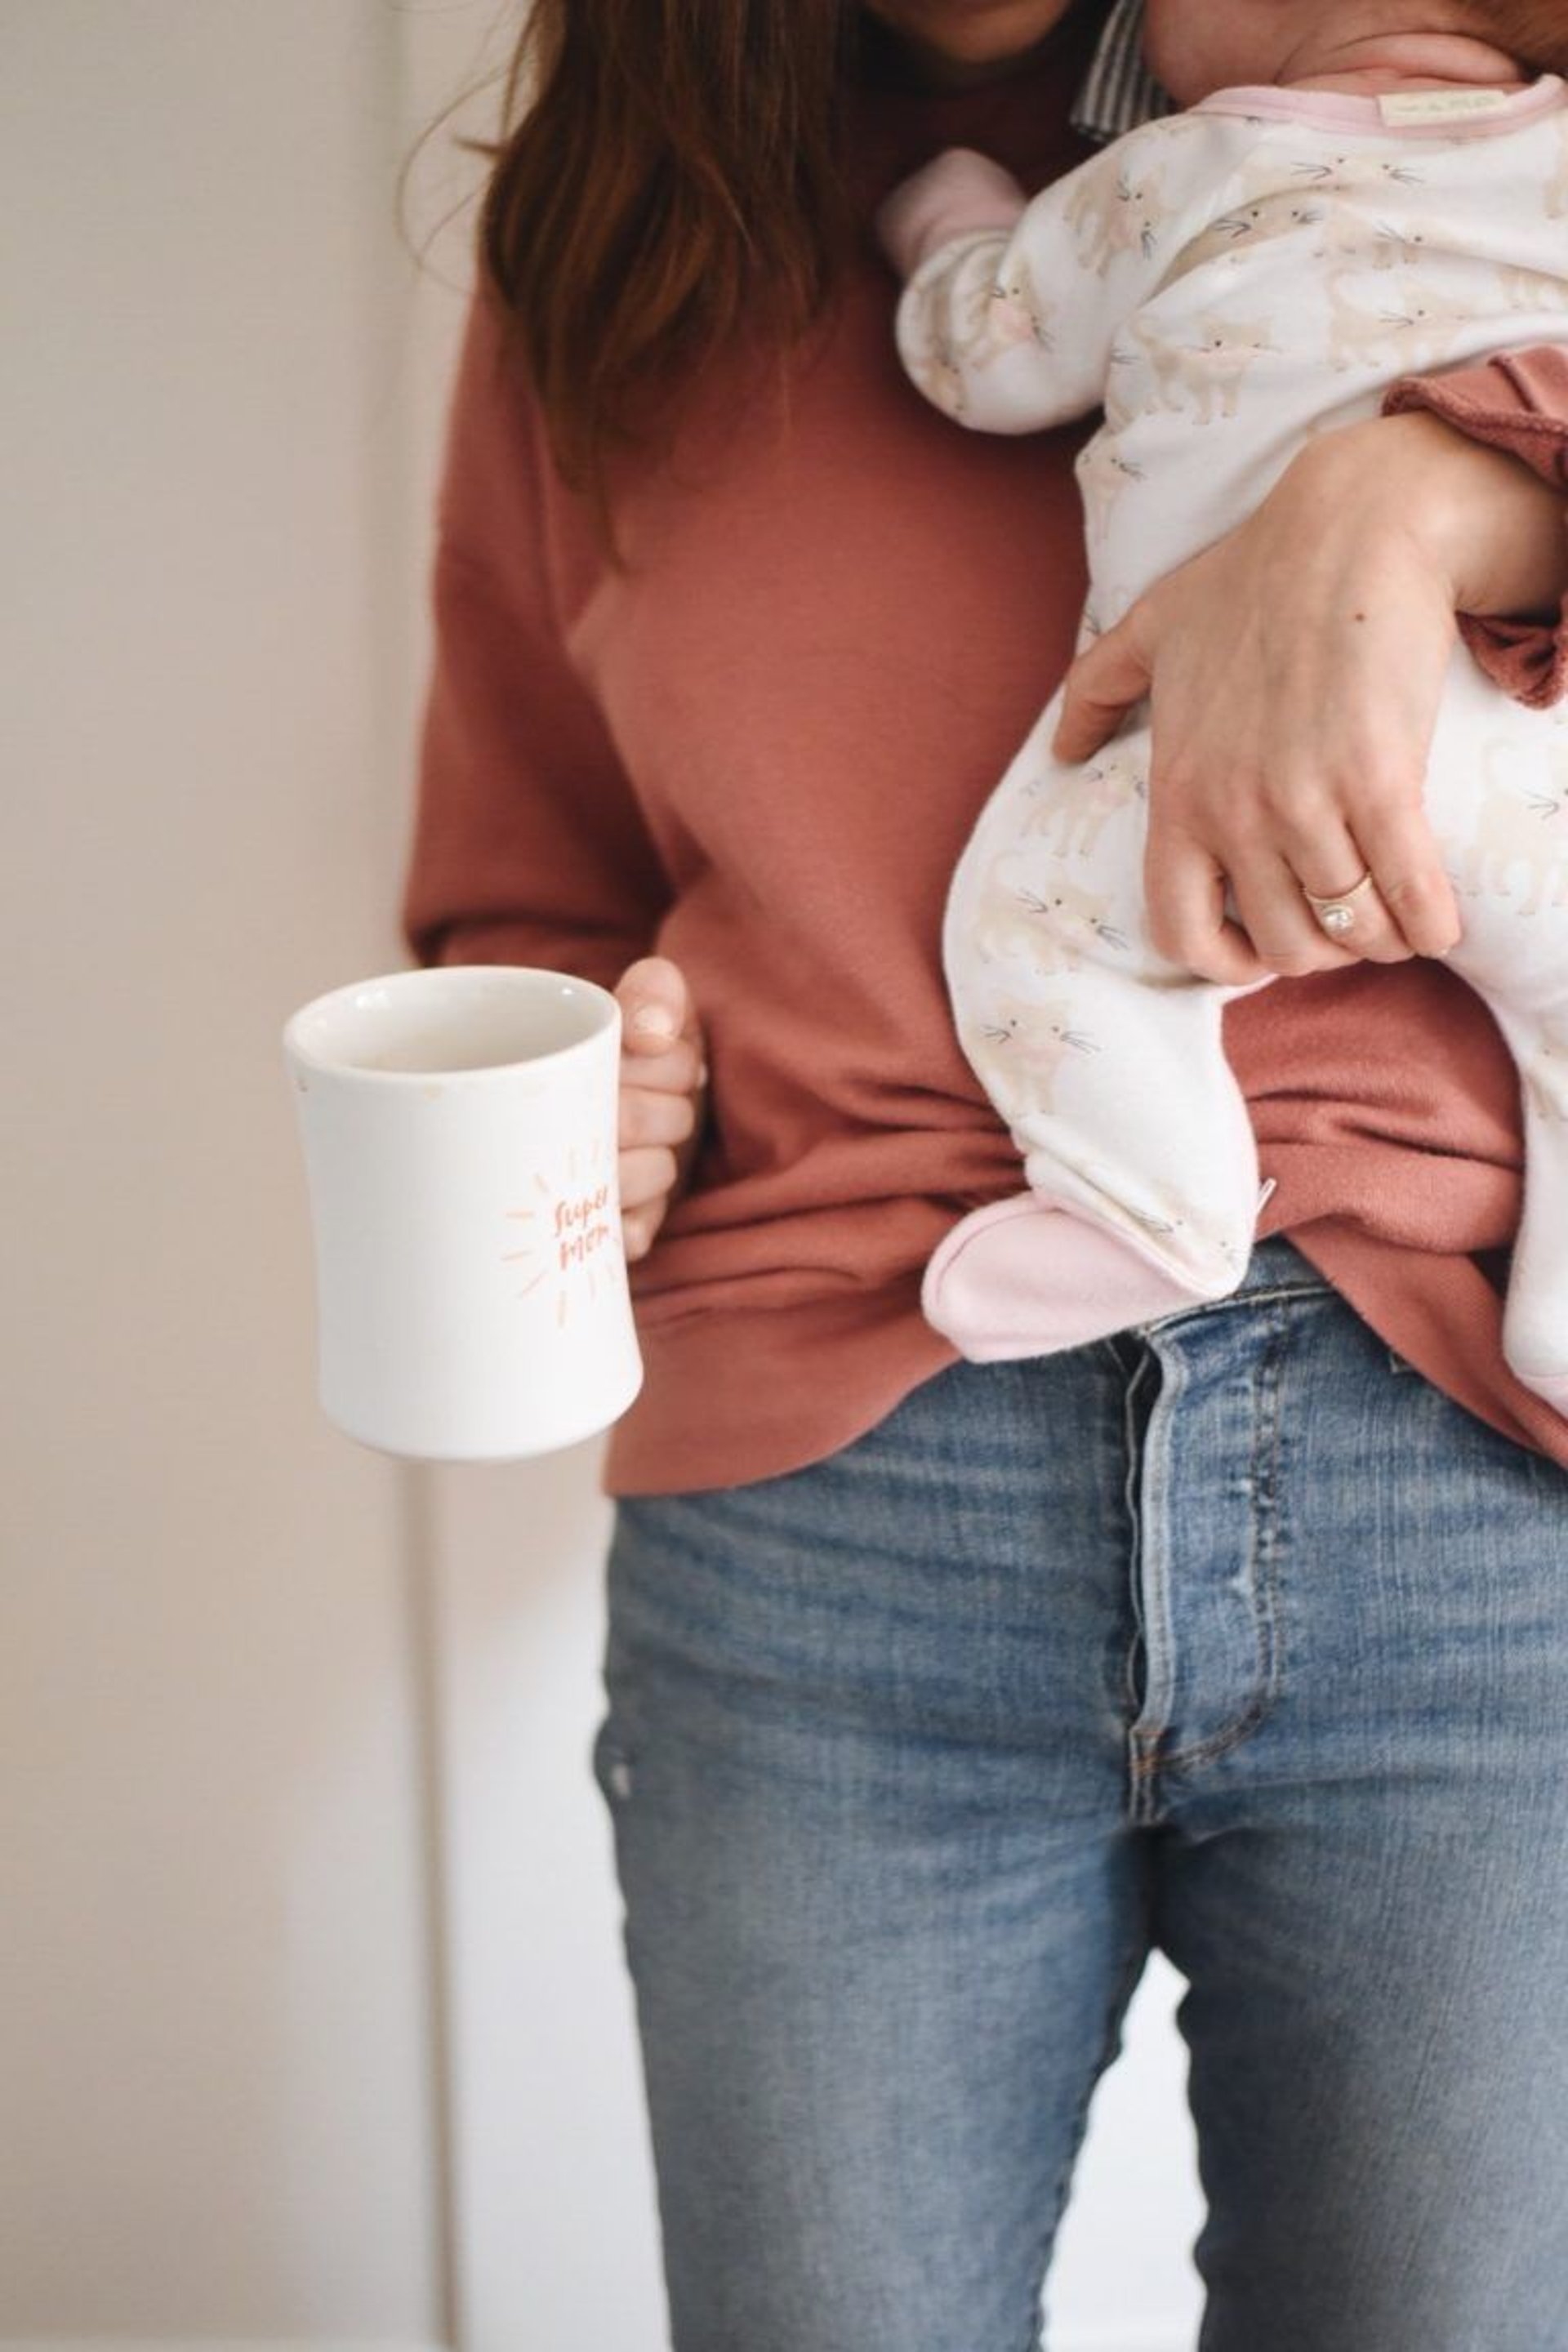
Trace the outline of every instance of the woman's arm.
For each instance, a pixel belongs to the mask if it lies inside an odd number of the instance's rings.
[[[454,393],[440,507],[435,583],[436,656],[426,709],[416,824],[405,897],[405,929],[415,953],[425,962],[520,962],[574,972],[616,989],[625,1024],[620,1104],[620,1192],[627,1256],[643,1255],[690,1160],[697,1130],[703,1052],[699,1021],[681,974],[667,959],[648,958],[669,893],[662,866],[601,718],[563,646],[551,585],[540,425],[493,311],[483,299],[475,306]]]
[[[1475,614],[1555,615],[1568,582],[1562,496],[1507,448],[1484,446],[1485,425],[1457,407],[1454,414],[1400,413],[1322,436],[1300,455],[1248,522],[1156,587],[1073,667],[1057,751],[1068,760],[1086,758],[1144,695],[1152,695],[1154,743],[1147,880],[1152,931],[1162,951],[1208,978],[1231,983],[1333,969],[1353,959],[1319,929],[1302,892],[1334,895],[1370,868],[1379,890],[1358,907],[1357,953],[1380,961],[1444,952],[1458,936],[1458,910],[1421,806],[1426,754],[1460,610]],[[1560,415],[1568,418],[1568,372],[1563,373]]]
[[[607,982],[651,945],[668,894],[659,861],[603,721],[563,645],[550,572],[542,441],[538,417],[493,306],[481,297],[472,312],[454,389],[439,502],[433,586],[435,652],[426,710],[416,826],[404,900],[405,930],[420,961],[529,962]]]
[[[1384,405],[1388,415],[1424,411],[1450,422],[1462,433],[1518,459],[1560,494],[1568,494],[1568,345],[1502,355],[1431,378],[1409,378],[1393,387]],[[1531,707],[1547,708],[1568,693],[1568,629],[1563,625],[1563,605],[1550,597],[1534,602],[1532,617],[1517,617],[1532,610],[1515,597],[1468,602],[1460,616],[1460,630],[1477,660],[1507,691]],[[1544,561],[1550,566],[1562,541],[1548,520]]]

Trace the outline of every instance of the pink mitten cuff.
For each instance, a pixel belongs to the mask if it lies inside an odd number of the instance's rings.
[[[960,236],[992,230],[1012,231],[1028,201],[1022,188],[998,163],[971,150],[955,149],[945,152],[893,190],[878,211],[876,224],[879,241],[897,271],[907,279],[936,250]]]

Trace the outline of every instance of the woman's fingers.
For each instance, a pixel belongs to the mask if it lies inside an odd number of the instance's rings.
[[[1296,975],[1333,969],[1349,959],[1389,964],[1447,951],[1460,936],[1457,903],[1415,793],[1348,786],[1339,795],[1302,781],[1292,793],[1264,798],[1270,818],[1256,835],[1245,835],[1232,857],[1229,883],[1234,909],[1261,960],[1277,973]]]
[[[628,1149],[620,1154],[620,1177],[623,1211],[644,1209],[661,1201],[674,1187],[678,1171],[677,1155],[673,1148],[651,1146]]]
[[[614,992],[623,1014],[623,1055],[642,1061],[649,1083],[658,1083],[645,1067],[661,1055],[671,1055],[666,1073],[683,1071],[689,1058],[700,1059],[700,1032],[690,992],[679,967],[668,959],[654,956],[633,963],[622,976]],[[683,1083],[678,1074],[673,1083]]]
[[[619,1122],[619,1148],[624,1155],[648,1147],[663,1147],[672,1151],[689,1139],[696,1124],[695,1087],[689,1086],[674,1091],[645,1085],[639,1068],[636,1082],[623,1082]]]
[[[1145,886],[1150,910],[1150,931],[1155,948],[1169,961],[1220,985],[1252,986],[1272,976],[1271,969],[1255,951],[1244,929],[1230,912],[1227,878],[1212,855],[1202,844],[1173,828],[1152,823],[1148,837]]]
[[[1304,825],[1279,814],[1269,832],[1236,858],[1229,883],[1237,916],[1260,960],[1271,971],[1286,977],[1334,970],[1353,960],[1392,963],[1408,960],[1412,950],[1389,909],[1363,852],[1338,809],[1330,804],[1316,811]]]
[[[663,1094],[690,1098],[702,1087],[706,1075],[702,1036],[690,991],[679,968],[667,958],[647,958],[631,965],[614,991],[622,1012],[622,1087],[625,1094]],[[629,1130],[623,1122],[623,1135],[632,1141],[650,1139]]]
[[[1459,941],[1461,926],[1455,893],[1420,807],[1382,806],[1373,802],[1363,814],[1357,830],[1365,867],[1372,872],[1389,918],[1416,956],[1444,957]]]
[[[1152,672],[1151,652],[1139,633],[1143,608],[1137,605],[1128,619],[1093,642],[1077,657],[1065,682],[1062,708],[1052,747],[1055,756],[1068,765],[1083,761],[1114,735],[1130,712],[1149,694]]]
[[[1356,960],[1393,963],[1408,960],[1410,951],[1370,880],[1362,887],[1348,908],[1349,923],[1325,923],[1312,903],[1304,881],[1278,858],[1232,886],[1239,918],[1264,967],[1278,977],[1300,977],[1338,969]],[[1338,895],[1320,894],[1332,906],[1342,903]]]
[[[620,1066],[622,1086],[645,1093],[689,1097],[703,1084],[705,1070],[700,1041],[693,1037],[678,1040],[672,1046],[646,1036],[635,1039],[625,1034]]]
[[[622,1010],[623,1037],[620,1069],[618,1172],[626,1255],[633,1261],[646,1255],[686,1173],[700,1129],[699,1102],[706,1074],[702,1036],[690,991],[679,968],[666,958],[647,958],[629,966],[614,992]]]
[[[623,1207],[622,1230],[624,1254],[628,1264],[635,1263],[647,1255],[666,1213],[669,1194],[665,1192],[652,1207],[629,1209]]]

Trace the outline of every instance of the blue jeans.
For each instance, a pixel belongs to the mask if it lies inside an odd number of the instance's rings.
[[[1196,2253],[1207,2293],[1202,2352],[1563,2352],[1568,2320],[1568,1478],[1474,1421],[1397,1362],[1285,1243],[1268,1244],[1237,1297],[1068,1357],[948,1370],[839,1456],[799,1473],[730,1491],[625,1504],[612,1559],[607,1714],[596,1765],[614,1817],[658,2167],[675,2352],[1026,2352],[1090,2094],[1152,1947],[1165,1951],[1191,1987],[1181,2007],[1208,2216]]]

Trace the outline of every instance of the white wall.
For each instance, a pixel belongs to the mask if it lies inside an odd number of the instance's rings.
[[[443,2326],[416,1656],[399,1475],[319,1427],[309,1395],[307,1263],[275,1033],[291,1001],[390,955],[407,698],[383,580],[403,574],[397,251],[388,194],[397,151],[395,21],[369,0],[7,0],[0,14],[0,216],[5,222],[3,754],[7,1029],[0,1684],[0,2332],[437,2336]]]
[[[590,1449],[520,1471],[408,1474],[321,1427],[310,1394],[308,1248],[277,1027],[305,995],[390,961],[417,694],[429,484],[465,251],[460,223],[416,274],[395,226],[395,173],[416,128],[495,55],[508,11],[493,0],[0,0],[0,301],[4,308],[0,746],[10,1043],[3,1136],[4,1354],[0,1438],[0,2338],[359,2338],[506,2352],[660,2352],[655,2231],[605,1830],[589,1783],[604,1524]],[[1196,2221],[1166,1976],[1138,2004],[1132,2055],[1102,2095],[1053,2295],[1063,2352],[1178,2352],[1194,2305],[1183,2249]],[[422,241],[472,176],[446,137],[420,155],[409,206]]]

